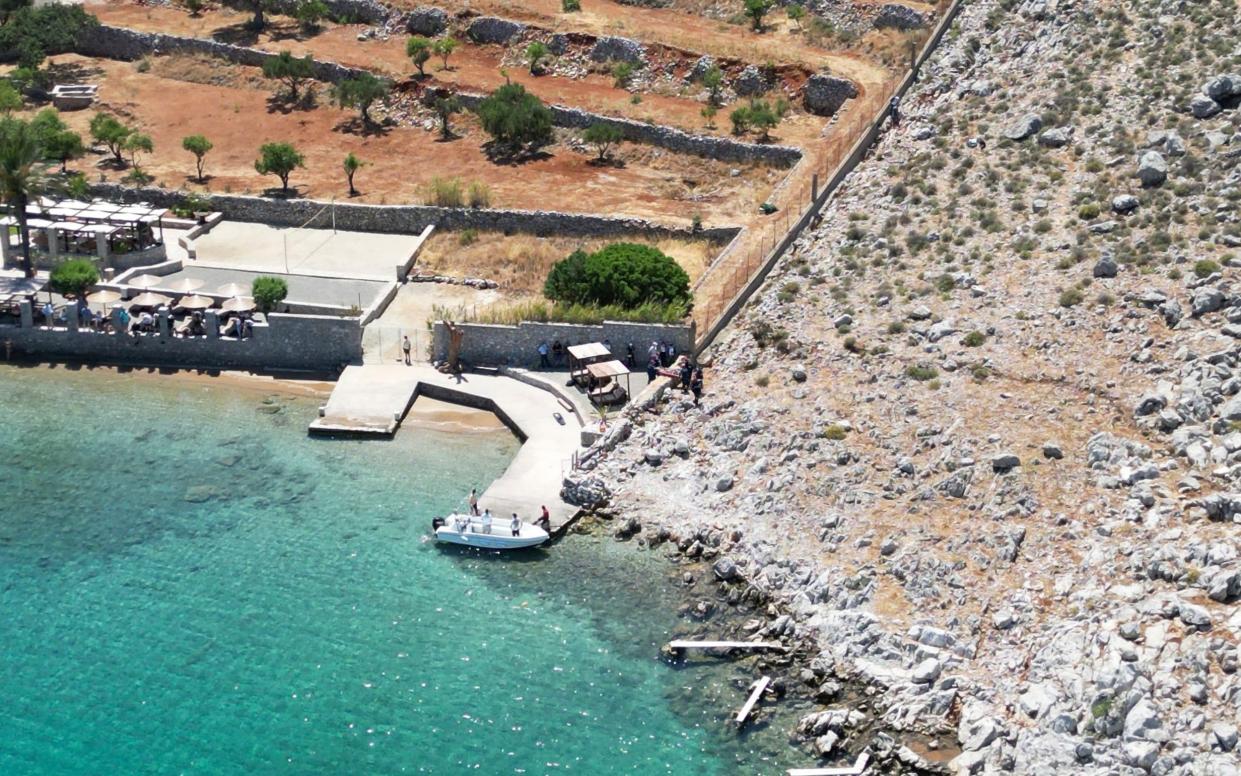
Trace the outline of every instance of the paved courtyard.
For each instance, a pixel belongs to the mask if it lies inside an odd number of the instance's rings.
[[[361,309],[366,309],[375,302],[391,282],[320,277],[294,274],[286,275],[282,272],[257,272],[218,267],[207,267],[189,263],[181,270],[166,276],[166,285],[182,278],[201,279],[204,283],[200,291],[206,294],[214,294],[218,288],[226,284],[238,283],[249,288],[254,278],[264,275],[283,277],[287,281],[289,292],[286,302],[313,305],[329,305],[345,307],[356,305]],[[156,286],[154,290],[158,291],[161,286]]]
[[[269,274],[274,272],[374,279],[388,281],[396,279],[395,267],[405,262],[421,243],[418,235],[379,234],[318,229],[279,228],[261,224],[225,220],[195,241],[197,260],[211,265],[232,267]],[[170,258],[174,258],[175,251],[170,250]]]

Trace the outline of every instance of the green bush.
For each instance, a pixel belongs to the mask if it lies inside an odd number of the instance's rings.
[[[273,174],[280,178],[282,191],[289,191],[288,180],[290,175],[294,169],[304,167],[304,157],[292,144],[279,142],[264,143],[259,149],[260,157],[254,163],[255,171],[262,175]]]
[[[538,97],[529,93],[519,84],[508,83],[498,88],[479,104],[477,111],[484,130],[500,145],[514,151],[536,148],[549,142],[552,137],[552,113]]]
[[[581,12],[581,4],[580,0],[562,0],[562,11],[567,13],[572,12]]]
[[[593,254],[577,251],[553,266],[545,283],[544,294],[548,298],[561,303],[602,306],[613,305],[631,309],[647,303],[676,303],[688,305],[691,300],[688,275],[674,260],[654,247],[630,243],[614,243]]]
[[[650,303],[631,309],[614,306],[603,306],[550,304],[545,301],[531,301],[487,308],[477,312],[463,308],[451,309],[436,305],[432,310],[435,318],[501,325],[517,325],[523,321],[540,322],[556,322],[583,325],[597,325],[607,321],[617,321],[670,324],[683,322],[688,312],[685,303],[670,303],[664,304]]]
[[[73,259],[62,262],[51,270],[49,282],[53,291],[67,297],[82,298],[91,287],[99,281],[99,275],[98,270],[91,261],[84,259]]]
[[[1074,287],[1066,289],[1059,294],[1058,302],[1060,306],[1067,308],[1075,306],[1083,301],[1084,297],[1082,292],[1078,289]]]
[[[914,380],[921,382],[932,380],[938,376],[938,372],[936,368],[932,366],[923,364],[909,366],[906,370],[906,376]]]
[[[1209,259],[1201,259],[1193,264],[1193,272],[1199,278],[1205,278],[1215,273],[1220,271],[1220,265],[1214,261]]]
[[[1091,202],[1080,206],[1078,210],[1078,215],[1079,219],[1084,221],[1094,219],[1098,217],[1100,213],[1100,206],[1096,203]]]
[[[253,279],[251,294],[260,310],[266,314],[287,297],[288,290],[286,281],[282,278],[267,276],[261,276]]]
[[[628,62],[618,62],[613,65],[611,73],[614,80],[614,86],[617,88],[626,88],[635,70],[634,65]]]
[[[968,347],[978,347],[985,343],[986,336],[983,332],[975,330],[970,332],[963,338],[962,343]]]

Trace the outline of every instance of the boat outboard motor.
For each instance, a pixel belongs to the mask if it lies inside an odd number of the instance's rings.
[[[437,530],[437,529],[446,525],[446,518],[439,516],[433,517],[432,525],[433,531]]]

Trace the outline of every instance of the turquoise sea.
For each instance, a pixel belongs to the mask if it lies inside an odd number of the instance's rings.
[[[674,568],[658,556],[600,537],[572,536],[549,550],[514,559],[450,551],[424,541],[430,517],[456,507],[463,493],[501,473],[517,446],[508,432],[453,434],[412,426],[390,441],[314,440],[304,431],[319,402],[155,375],[0,365],[0,774],[702,774],[775,773],[788,765],[779,724],[740,738],[727,724],[752,677],[743,666],[708,662],[677,669],[658,660],[658,648],[680,624],[675,609],[684,602]]]

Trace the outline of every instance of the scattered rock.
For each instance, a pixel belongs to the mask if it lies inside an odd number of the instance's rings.
[[[1010,453],[1002,453],[993,457],[991,463],[993,471],[1000,473],[1005,473],[1012,470],[1020,465],[1020,459],[1016,454]]]
[[[489,44],[504,44],[526,32],[526,26],[520,23],[496,17],[482,16],[473,20],[467,29],[466,35],[476,43]]]
[[[1141,155],[1138,165],[1137,176],[1144,187],[1156,187],[1162,185],[1167,180],[1167,164],[1163,156],[1156,151],[1147,151]]]
[[[408,14],[406,21],[407,30],[410,34],[430,37],[438,35],[447,28],[448,20],[448,13],[441,8],[430,6],[424,6],[415,9]]]
[[[590,58],[597,62],[611,62],[620,61],[643,67],[646,62],[646,49],[642,44],[634,40],[621,37],[610,36],[598,39],[590,53]]]
[[[1018,142],[1026,139],[1036,134],[1042,127],[1042,119],[1038,114],[1030,113],[1017,119],[1003,130],[1003,136],[1010,140]]]
[[[826,116],[834,115],[844,104],[849,99],[857,97],[858,93],[856,86],[849,80],[823,73],[816,73],[808,79],[803,90],[803,102],[806,110],[817,115]]]

